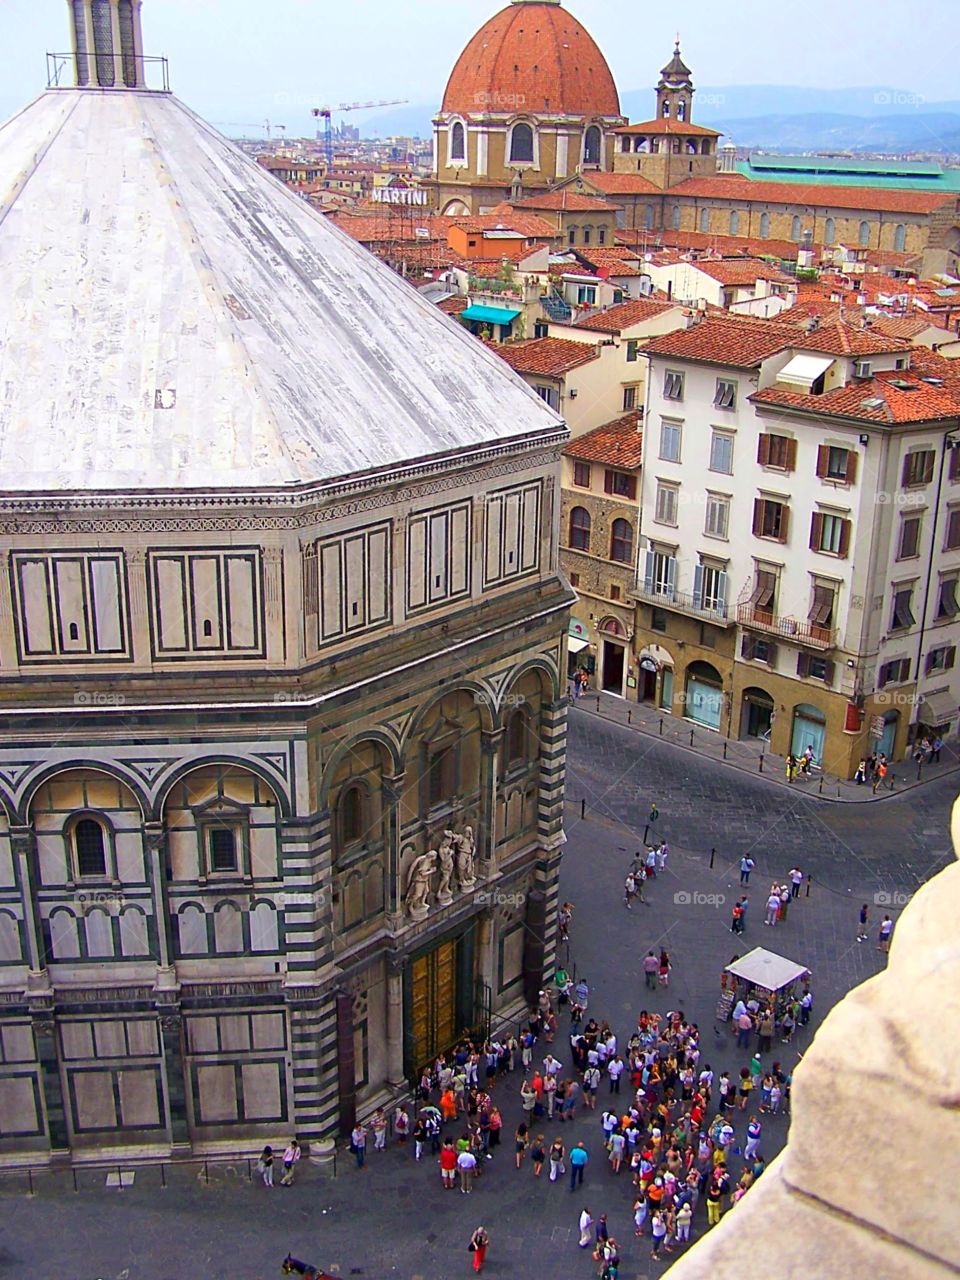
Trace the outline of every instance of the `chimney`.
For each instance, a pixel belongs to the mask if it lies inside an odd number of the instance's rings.
[[[144,88],[141,19],[141,0],[68,0],[77,87],[118,88]]]

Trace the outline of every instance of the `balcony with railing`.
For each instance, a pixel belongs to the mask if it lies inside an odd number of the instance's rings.
[[[748,601],[737,606],[737,621],[742,626],[822,651],[834,648],[837,642],[837,629],[823,625],[773,613]]]
[[[646,581],[642,578],[634,583],[633,593],[638,599],[670,611],[691,615],[720,627],[730,627],[734,621],[731,610],[726,601],[716,600],[701,596],[696,593],[687,593],[675,590],[669,584]]]

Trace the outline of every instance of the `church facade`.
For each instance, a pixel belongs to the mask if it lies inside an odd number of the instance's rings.
[[[565,751],[565,640],[572,594],[557,569],[558,469],[566,428],[499,360],[170,97],[142,87],[139,20],[103,30],[76,4],[78,88],[50,90],[0,130],[0,187],[10,207],[0,235],[0,373],[10,391],[0,408],[0,664],[5,692],[0,719],[0,1155],[58,1158],[111,1148],[158,1154],[247,1150],[293,1133],[317,1149],[375,1106],[396,1097],[434,1054],[530,1001],[553,958]],[[127,81],[105,87],[117,51]]]

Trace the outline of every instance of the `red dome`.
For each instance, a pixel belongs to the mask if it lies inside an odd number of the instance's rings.
[[[470,41],[454,67],[446,88],[441,110],[445,113],[468,115],[486,112],[572,115],[577,116],[621,116],[617,89],[605,58],[586,29],[555,0],[514,0],[490,19]]]

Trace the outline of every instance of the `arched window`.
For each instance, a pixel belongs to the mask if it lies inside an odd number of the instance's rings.
[[[828,217],[825,222],[824,229],[824,241],[827,246],[833,245],[835,240],[835,223],[834,219]]]
[[[654,226],[654,210],[652,205],[644,205],[644,230],[652,230]]]
[[[621,143],[621,151],[627,153],[631,152],[631,140],[629,136],[623,136]]]
[[[681,225],[681,209],[679,205],[675,205],[672,207],[671,218],[671,225],[673,230],[679,230]]]
[[[682,122],[686,120],[686,100],[680,99],[677,105],[677,111],[676,116],[677,120]]]
[[[701,208],[699,215],[699,231],[702,233],[708,233],[710,228],[710,217],[708,208]]]
[[[894,236],[894,250],[902,253],[905,249],[905,226],[902,224],[897,224]]]
[[[864,220],[859,223],[858,236],[859,247],[868,247],[870,240],[870,225],[868,221]]]
[[[507,763],[528,759],[528,718],[523,708],[517,708],[510,717],[507,730]]]
[[[592,239],[592,234],[593,228],[590,226],[584,226],[582,229],[582,241],[585,246],[590,244]]]
[[[74,831],[74,838],[77,872],[80,877],[104,877],[107,872],[107,866],[104,827],[92,818],[84,818],[77,822]]]
[[[588,128],[584,136],[584,144],[583,161],[585,165],[599,165],[601,161],[601,152],[602,136],[599,127],[593,125]]]
[[[450,137],[450,159],[463,161],[466,157],[465,132],[463,124],[458,121],[453,124]]]
[[[800,241],[802,232],[801,225],[801,219],[799,215],[794,215],[792,219],[791,228],[791,239],[796,242]]]
[[[510,152],[510,163],[532,163],[534,159],[534,136],[532,127],[528,124],[521,122],[514,125],[511,135]]]
[[[762,212],[760,219],[759,232],[761,240],[769,238],[770,232],[770,216],[768,212]]]
[[[662,118],[670,118],[670,104],[669,99],[665,99],[662,106]]]
[[[572,509],[570,514],[569,535],[569,544],[572,549],[589,552],[590,547],[591,517],[585,508],[577,506]]]
[[[342,847],[361,842],[366,835],[366,797],[363,787],[355,783],[346,786],[341,792],[338,809],[340,843]]]
[[[740,219],[738,210],[735,209],[730,211],[729,222],[729,233],[731,236],[735,236],[739,234],[739,227]]]
[[[711,154],[711,140],[707,138],[702,140],[701,149],[701,155],[707,155]]]
[[[610,559],[628,564],[633,561],[633,525],[626,519],[618,518],[613,521],[611,533]]]

